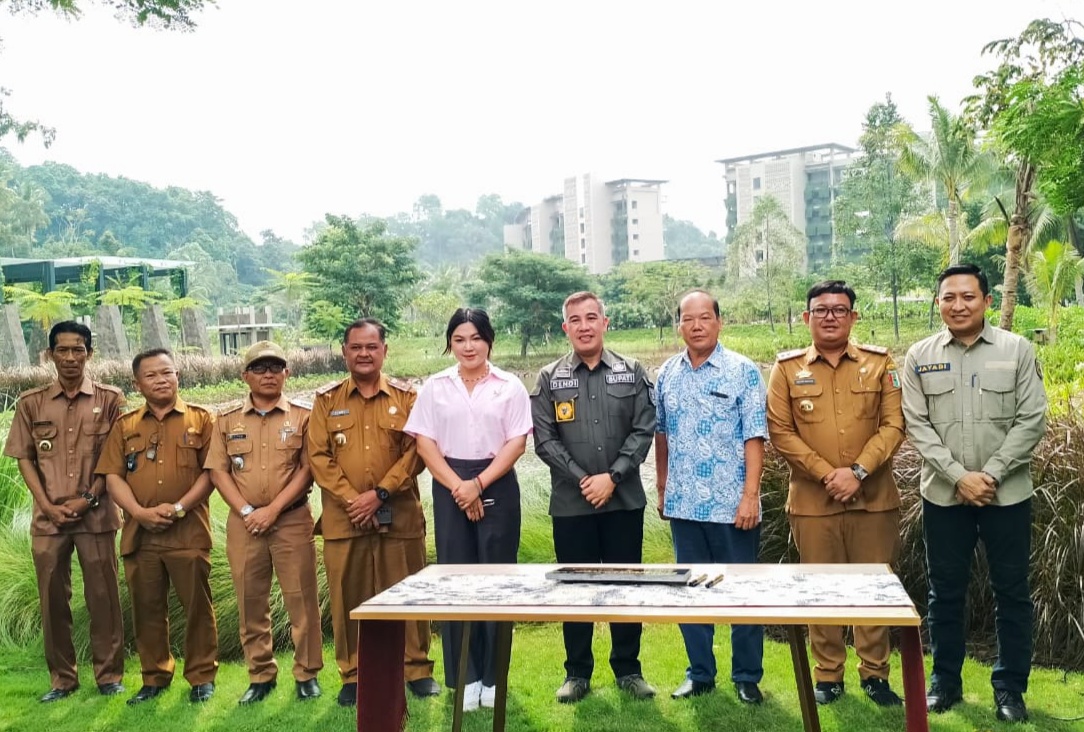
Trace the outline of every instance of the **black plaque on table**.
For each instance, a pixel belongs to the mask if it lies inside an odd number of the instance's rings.
[[[685,585],[690,580],[691,570],[687,568],[662,568],[648,567],[638,568],[610,567],[600,565],[596,567],[561,567],[546,573],[545,578],[563,582],[597,583],[652,584]]]

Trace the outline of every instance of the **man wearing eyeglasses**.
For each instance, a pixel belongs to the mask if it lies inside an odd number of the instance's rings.
[[[777,450],[787,461],[791,470],[786,511],[802,563],[893,563],[899,552],[900,497],[891,471],[891,459],[902,443],[904,423],[901,402],[901,379],[886,348],[852,343],[849,336],[858,316],[853,289],[841,280],[816,283],[807,293],[807,310],[802,316],[812,335],[812,346],[779,354],[770,375],[767,400],[769,437]],[[898,706],[902,701],[888,684],[890,643],[887,626],[853,628],[862,690],[879,706]],[[842,697],[847,653],[841,626],[809,626],[810,642],[815,664],[815,697],[818,704],[829,704]]]
[[[194,703],[208,702],[214,693],[217,670],[218,635],[209,582],[211,541],[210,518],[207,500],[214,487],[203,467],[214,430],[213,414],[201,407],[185,403],[178,395],[178,373],[170,351],[158,347],[136,355],[132,363],[135,384],[147,404],[121,417],[112,427],[94,473],[105,476],[108,493],[125,512],[120,547],[131,598],[135,641],[142,668],[142,688],[126,702],[133,706],[156,698],[168,690],[174,675],[175,661],[171,652],[168,597],[171,584],[185,611],[184,677],[191,685],[189,700]]]
[[[49,357],[56,367],[57,380],[20,394],[4,453],[15,460],[34,501],[31,525],[31,548],[37,576],[46,663],[51,675],[51,689],[39,699],[45,704],[67,698],[79,688],[75,648],[72,640],[71,587],[71,555],[77,551],[83,577],[83,590],[90,623],[90,647],[95,678],[101,695],[123,694],[124,643],[115,542],[121,523],[119,512],[105,490],[104,480],[92,473],[104,441],[125,402],[120,389],[91,381],[84,372],[93,352],[91,330],[72,320],[55,324],[49,334]]]
[[[277,576],[290,622],[294,651],[293,671],[297,698],[304,701],[322,695],[316,676],[323,666],[313,518],[307,502],[313,479],[304,446],[311,407],[285,398],[283,391],[289,371],[284,350],[272,341],[259,341],[244,355],[242,378],[251,390],[242,405],[219,414],[205,467],[210,470],[212,481],[231,510],[227,522],[226,548],[238,605],[241,643],[248,666],[250,685],[238,701],[242,706],[262,701],[276,688],[278,668],[273,652],[270,603],[272,573]]]

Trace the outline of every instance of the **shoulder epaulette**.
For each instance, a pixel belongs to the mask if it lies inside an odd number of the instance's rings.
[[[342,384],[342,381],[336,381],[331,383],[323,385],[315,390],[315,394],[323,396],[333,391]]]
[[[22,392],[19,397],[20,399],[34,394],[42,392],[48,389],[52,385],[51,383],[29,389]]]
[[[120,388],[113,385],[99,382],[94,382],[94,386],[105,391],[111,392],[124,396],[124,391]]]
[[[389,385],[394,387],[402,391],[409,392],[414,391],[414,385],[409,380],[396,377],[388,377],[387,381]]]
[[[782,352],[777,355],[777,362],[781,362],[789,360],[805,354],[807,349],[801,348]]]
[[[293,406],[294,406],[311,411],[313,407],[313,402],[308,400],[292,399],[288,402]]]
[[[881,346],[869,344],[858,344],[858,349],[865,351],[875,353],[882,355],[887,355],[889,352],[888,348]]]
[[[185,406],[188,408],[194,409],[209,414],[215,413],[209,408],[201,405],[188,403],[186,401]]]
[[[224,416],[240,410],[243,406],[243,403],[242,403],[227,408],[218,412],[219,416]]]

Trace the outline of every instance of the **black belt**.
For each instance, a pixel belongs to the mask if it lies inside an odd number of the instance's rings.
[[[281,514],[287,513],[302,507],[308,504],[309,495],[306,493],[299,499],[282,510]]]

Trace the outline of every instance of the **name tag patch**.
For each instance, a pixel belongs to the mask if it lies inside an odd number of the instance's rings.
[[[615,384],[624,383],[631,384],[635,383],[635,374],[626,372],[624,373],[611,373],[606,375],[605,379],[608,384]]]
[[[350,409],[340,409],[338,410],[332,410],[329,415],[331,417],[344,416],[350,413]]]
[[[578,378],[553,378],[550,385],[551,390],[564,389],[579,389],[580,382]]]
[[[951,363],[933,363],[929,364],[920,364],[915,366],[915,374],[922,374],[940,372],[947,372],[951,370]]]
[[[228,441],[238,440],[242,440],[247,439],[247,434],[243,433],[232,433],[227,436]]]
[[[811,377],[807,377],[803,378],[799,378],[794,381],[795,385],[812,385],[816,383],[815,379]]]

